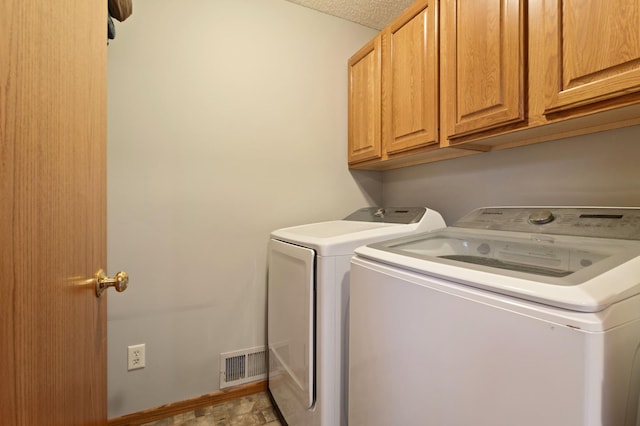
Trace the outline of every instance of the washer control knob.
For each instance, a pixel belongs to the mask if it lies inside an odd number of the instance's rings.
[[[552,212],[548,210],[540,210],[530,214],[528,221],[532,224],[537,225],[541,225],[546,224],[552,222],[555,218]]]

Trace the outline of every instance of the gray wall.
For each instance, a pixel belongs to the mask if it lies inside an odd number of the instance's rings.
[[[265,345],[266,250],[269,232],[280,227],[339,218],[360,207],[381,202],[381,174],[373,172],[349,172],[346,166],[347,110],[347,59],[377,33],[373,30],[281,0],[136,0],[132,17],[117,26],[117,38],[109,45],[108,174],[108,262],[110,274],[123,269],[130,273],[130,288],[123,294],[109,294],[108,329],[108,376],[109,418],[219,390],[219,353]],[[126,346],[145,342],[147,368],[126,372]]]
[[[477,207],[496,205],[571,205],[640,206],[640,125],[590,135],[482,154],[441,162],[383,172],[383,200],[386,205],[425,205],[439,211],[448,223],[452,223],[466,213]]]

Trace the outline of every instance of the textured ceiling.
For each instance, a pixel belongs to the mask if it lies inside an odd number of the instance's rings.
[[[372,28],[380,30],[388,24],[412,3],[415,0],[288,0],[288,1],[335,16]]]

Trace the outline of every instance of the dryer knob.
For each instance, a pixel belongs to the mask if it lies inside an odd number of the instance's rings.
[[[552,222],[555,218],[552,212],[548,210],[543,210],[532,213],[529,217],[529,221],[531,224],[538,225],[546,224]]]
[[[478,253],[483,254],[481,255],[486,255],[490,253],[491,249],[490,245],[486,243],[483,243],[479,245],[477,249]]]

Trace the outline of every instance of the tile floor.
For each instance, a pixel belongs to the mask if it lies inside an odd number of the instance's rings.
[[[265,392],[261,392],[216,405],[197,409],[193,411],[184,413],[171,417],[144,424],[143,426],[191,426],[195,425],[218,426],[255,426],[259,425],[272,426],[282,426],[279,422],[269,398]]]

